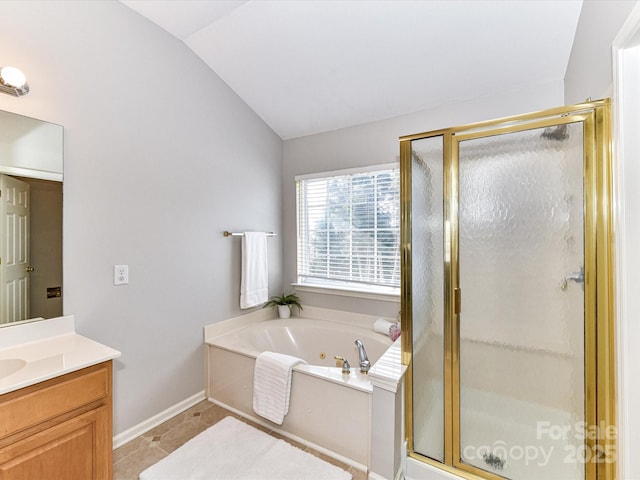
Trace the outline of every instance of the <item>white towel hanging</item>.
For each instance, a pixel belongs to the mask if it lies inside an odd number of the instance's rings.
[[[241,309],[245,309],[262,304],[268,300],[268,268],[267,237],[265,232],[245,232],[242,238],[242,260],[241,281],[240,304]]]

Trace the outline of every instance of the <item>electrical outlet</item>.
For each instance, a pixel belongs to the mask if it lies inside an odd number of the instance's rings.
[[[114,265],[114,285],[124,285],[129,283],[129,274],[128,265]]]

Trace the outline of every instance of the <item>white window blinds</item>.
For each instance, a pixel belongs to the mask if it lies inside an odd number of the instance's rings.
[[[298,235],[297,258],[298,283],[331,286],[351,286],[374,291],[379,288],[398,289],[400,283],[399,226],[399,168],[387,166],[379,170],[350,170],[346,173],[337,172],[296,178]]]

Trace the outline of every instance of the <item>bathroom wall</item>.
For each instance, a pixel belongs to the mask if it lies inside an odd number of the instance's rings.
[[[223,230],[270,230],[281,233],[281,139],[199,59],[184,44],[116,1],[28,1],[1,1],[0,6],[0,64],[20,67],[26,74],[32,91],[22,99],[0,94],[0,109],[59,123],[65,127],[64,190],[64,313],[76,315],[77,331],[123,352],[114,365],[115,435],[203,390],[202,326],[239,314],[240,238],[223,238]],[[281,292],[282,235],[269,239],[271,295]],[[113,264],[129,264],[130,285],[113,287]]]
[[[637,346],[640,341],[640,331],[637,320],[640,316],[640,302],[637,295],[640,285],[636,272],[640,269],[640,256],[637,247],[640,236],[640,221],[637,213],[640,208],[640,197],[638,187],[640,172],[638,161],[637,130],[638,108],[637,87],[640,76],[640,54],[635,53],[627,58],[628,62],[625,79],[630,85],[635,97],[624,102],[626,129],[619,131],[619,100],[613,80],[612,49],[615,40],[618,46],[623,39],[617,37],[629,19],[637,29],[640,24],[639,1],[590,1],[584,3],[565,79],[565,89],[567,100],[587,97],[613,96],[614,140],[613,177],[616,200],[614,209],[615,261],[616,328],[617,424],[618,478],[640,478],[640,457],[633,452],[640,439],[640,432],[637,427],[640,421],[640,368],[637,361]],[[636,119],[634,124],[629,122],[632,118]]]
[[[284,252],[296,252],[296,215],[294,179],[296,175],[370,165],[399,162],[399,137],[421,132],[560,106],[564,104],[562,79],[553,82],[524,86],[518,90],[498,92],[484,97],[422,111],[390,119],[284,141],[283,169],[282,173]],[[394,317],[398,314],[399,303],[334,295],[301,292],[300,296],[305,304],[369,314]],[[296,282],[296,260],[293,254],[284,255],[284,286]]]
[[[565,77],[565,98],[568,105],[583,102],[588,97],[594,100],[612,96],[612,66],[611,48],[613,39],[637,2],[628,0],[589,0],[584,1]]]

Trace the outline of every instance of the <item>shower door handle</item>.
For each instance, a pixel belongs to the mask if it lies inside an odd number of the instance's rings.
[[[573,281],[577,283],[581,284],[583,291],[584,289],[584,283],[585,279],[584,272],[584,267],[581,267],[579,272],[575,272],[571,274],[564,278],[561,284],[561,288],[563,291],[566,290],[569,280]]]

